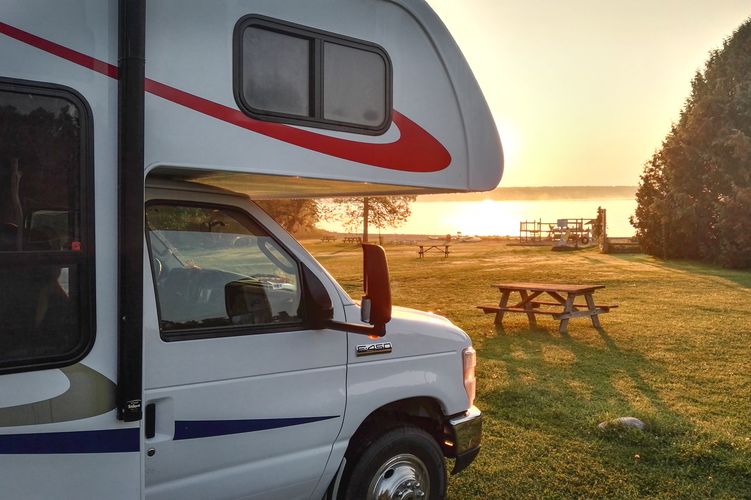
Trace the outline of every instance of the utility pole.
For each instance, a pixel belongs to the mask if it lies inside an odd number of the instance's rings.
[[[368,243],[368,232],[369,210],[369,198],[365,196],[364,200],[363,213],[363,243]]]

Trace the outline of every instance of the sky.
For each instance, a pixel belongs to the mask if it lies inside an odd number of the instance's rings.
[[[427,0],[450,30],[472,68],[493,113],[504,146],[505,168],[501,186],[606,185],[637,185],[644,164],[659,147],[690,92],[690,82],[696,71],[702,69],[710,50],[720,48],[727,37],[751,15],[751,0]]]

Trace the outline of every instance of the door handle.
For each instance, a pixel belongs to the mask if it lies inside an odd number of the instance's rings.
[[[145,411],[145,439],[153,439],[156,434],[156,403],[151,403],[147,405]]]
[[[144,416],[143,424],[144,432],[144,440],[152,444],[156,444],[163,441],[168,441],[174,439],[174,428],[175,424],[174,411],[174,402],[172,398],[166,397],[167,398],[149,399],[145,399]]]

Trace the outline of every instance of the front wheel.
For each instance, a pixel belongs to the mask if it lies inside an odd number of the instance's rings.
[[[345,481],[342,498],[349,500],[381,500],[385,499],[404,500],[438,500],[444,498],[446,487],[446,471],[442,452],[433,438],[423,430],[413,426],[403,426],[390,431],[368,444],[357,457],[352,457],[355,461]]]

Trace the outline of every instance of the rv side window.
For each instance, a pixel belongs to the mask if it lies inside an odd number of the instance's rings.
[[[264,112],[309,117],[311,113],[311,81],[310,74],[312,47],[312,40],[293,36],[255,27],[248,27],[243,34],[243,65],[247,70],[243,73],[245,77],[243,95],[250,108]]]
[[[323,119],[345,123],[355,123],[367,126],[377,127],[384,122],[386,110],[384,104],[384,97],[386,93],[386,74],[384,60],[378,53],[336,43],[324,42],[323,99]]]
[[[391,116],[391,66],[386,52],[378,45],[258,16],[248,16],[239,22],[235,31],[235,92],[238,105],[249,115],[258,119],[370,134],[383,133],[389,127]]]
[[[243,213],[229,207],[188,205],[155,202],[149,204],[146,211],[148,239],[157,294],[161,331],[166,340],[276,331],[299,327],[302,318],[300,280],[297,262],[261,227]]]
[[[93,340],[93,298],[91,280],[93,276],[91,224],[88,220],[90,197],[88,182],[90,171],[89,114],[82,99],[64,89],[16,81],[0,80],[0,370],[6,372],[65,365],[81,359]]]

